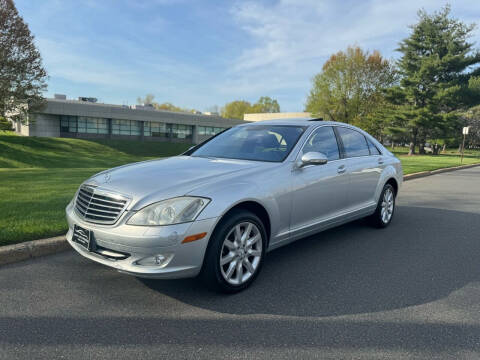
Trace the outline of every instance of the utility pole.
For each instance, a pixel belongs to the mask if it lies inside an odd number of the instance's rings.
[[[463,127],[462,134],[463,132],[462,152],[461,150],[461,164],[463,164],[464,151],[466,135],[468,135],[469,129],[469,127]]]

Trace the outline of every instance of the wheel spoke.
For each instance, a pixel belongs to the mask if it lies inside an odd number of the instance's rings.
[[[259,256],[261,256],[262,253],[261,250],[249,249],[248,252],[248,254],[256,257]]]
[[[235,241],[236,243],[240,243],[241,242],[241,238],[242,236],[240,224],[235,227]]]
[[[246,257],[243,261],[243,266],[244,264],[246,268],[250,274],[253,274],[255,270],[253,266]]]
[[[228,240],[226,240],[225,239],[224,244],[229,250],[234,250],[238,247],[235,244]]]
[[[236,278],[239,284],[240,283],[242,282],[243,274],[243,269],[242,262],[240,261],[238,261],[236,267]]]
[[[220,263],[222,266],[233,261],[235,259],[235,255],[234,253],[230,253],[226,256],[221,258]]]
[[[236,268],[237,264],[237,262],[236,260],[231,262],[228,269],[225,274],[226,279],[229,281],[233,273]]]
[[[250,223],[248,223],[247,227],[243,234],[242,235],[241,240],[241,244],[245,244],[252,230],[252,224]]]
[[[259,233],[258,232],[255,236],[248,240],[247,241],[246,246],[249,247],[253,246],[257,241],[261,238]]]

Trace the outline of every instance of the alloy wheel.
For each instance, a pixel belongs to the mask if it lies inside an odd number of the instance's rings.
[[[384,224],[387,224],[391,219],[393,215],[394,205],[394,196],[393,191],[389,188],[387,188],[384,193],[381,205],[381,219]]]
[[[251,278],[259,266],[262,254],[262,236],[258,227],[253,222],[245,221],[234,226],[225,237],[220,254],[220,267],[223,278],[229,283],[233,285],[241,285]]]

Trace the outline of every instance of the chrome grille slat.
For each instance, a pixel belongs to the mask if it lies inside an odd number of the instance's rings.
[[[91,198],[91,202],[99,205],[108,207],[115,208],[120,207],[118,208],[123,208],[124,204],[119,205],[117,204],[110,204],[106,205],[101,203],[102,202],[107,202],[103,200],[98,200],[95,198]]]
[[[80,196],[87,201],[89,201],[91,197],[91,195],[89,195],[85,194],[80,191],[78,195],[79,196]]]
[[[79,199],[81,200],[88,205],[89,204],[94,204],[97,206],[101,206],[107,208],[116,210],[124,208],[124,204],[113,204],[112,202],[108,202],[104,200],[98,200],[93,197],[87,198],[86,195],[79,193]],[[108,203],[104,204],[100,202]]]
[[[90,206],[88,210],[89,212],[92,211],[98,212],[106,214],[111,214],[115,217],[118,213],[118,211],[112,211],[100,209],[92,207],[92,204],[90,204]]]
[[[97,214],[94,213],[89,211],[87,211],[87,215],[91,215],[93,217],[98,217],[112,220],[115,219],[115,216],[108,216]]]
[[[116,202],[103,199],[101,199],[93,195],[92,200],[98,202],[103,202],[114,205],[115,206],[122,206],[126,203],[118,201]]]
[[[78,215],[82,217],[85,221],[100,224],[114,224],[118,219],[128,205],[129,199],[122,195],[113,193],[103,190],[98,190],[92,187],[83,185],[79,190],[75,202],[75,208]]]
[[[79,204],[81,204],[86,208],[88,207],[89,203],[89,202],[80,197],[77,197],[77,201],[81,203]]]

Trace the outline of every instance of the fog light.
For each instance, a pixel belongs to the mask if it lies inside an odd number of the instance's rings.
[[[160,268],[165,267],[170,262],[174,255],[175,254],[158,254],[156,255],[147,257],[136,261],[137,266],[138,265],[145,266],[152,266]]]

